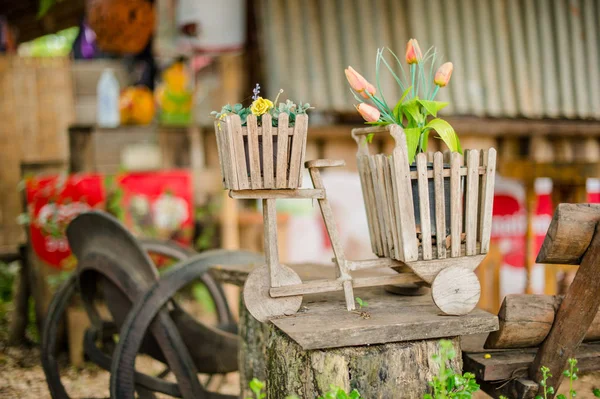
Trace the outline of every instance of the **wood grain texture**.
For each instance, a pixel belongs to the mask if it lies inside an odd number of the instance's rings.
[[[401,237],[403,255],[401,260],[406,261],[413,261],[418,259],[418,252],[414,211],[412,196],[412,191],[409,166],[405,135],[402,129],[396,125],[390,125],[390,133],[395,140],[396,144],[392,154],[393,164],[393,177],[395,198],[397,202],[395,205],[398,225],[397,227]]]
[[[262,188],[262,183],[260,163],[260,154],[258,138],[258,132],[257,117],[254,115],[248,115],[247,120],[247,127],[248,137],[247,154],[250,171],[250,185],[252,189],[258,189]]]
[[[395,200],[393,186],[391,166],[392,160],[388,157],[382,156],[383,166],[385,190],[387,197],[387,201],[388,205],[387,209],[390,222],[391,233],[392,233],[393,253],[392,257],[395,259],[399,259],[401,255],[399,237],[399,233],[397,227],[397,216],[395,213],[395,206],[393,205]]]
[[[588,247],[594,234],[596,224],[600,219],[600,204],[559,204],[555,212],[551,223],[536,260],[536,263],[574,264],[580,264],[581,259]]]
[[[241,121],[238,115],[226,116],[226,122],[229,136],[232,138],[234,147],[234,165],[236,170],[238,185],[235,189],[249,189],[250,185],[248,179],[248,172],[246,166],[246,162],[244,144],[241,123]]]
[[[308,123],[308,119],[306,115],[298,115],[296,118],[293,130],[292,142],[289,167],[289,175],[288,188],[298,188],[304,163],[303,156],[303,149],[306,144],[306,138]]]
[[[288,141],[287,136],[289,128],[288,127],[289,116],[285,113],[281,112],[278,117],[278,132],[277,151],[276,180],[276,188],[286,188],[288,172]]]
[[[479,201],[479,176],[477,171],[479,164],[479,150],[469,150],[466,157],[467,165],[467,172],[465,202],[465,224],[466,246],[466,255],[474,255],[476,250],[477,234],[478,211]]]
[[[418,177],[418,188],[420,211],[421,230],[422,260],[432,260],[432,249],[430,211],[429,196],[427,172],[427,156],[425,153],[421,153],[416,156],[416,161]]]
[[[448,315],[464,315],[473,310],[479,301],[481,290],[478,278],[469,268],[462,266],[452,266],[448,267],[444,267],[438,274],[433,281],[431,288],[433,300],[437,307],[444,313]]]
[[[505,349],[535,347],[541,344],[548,334],[555,319],[555,314],[563,300],[563,296],[545,295],[535,295],[513,294],[505,297],[499,312],[499,331],[491,332],[484,347],[492,349]],[[589,341],[600,340],[600,310],[594,318],[584,337],[584,342]]]
[[[485,254],[489,252],[491,232],[493,207],[496,164],[496,151],[493,147],[482,152],[482,166],[486,169],[481,179],[481,197],[480,214],[479,239],[481,246],[480,253]]]
[[[262,129],[261,127],[262,135],[262,163],[263,187],[270,189],[275,188],[274,169],[273,161],[274,161],[273,137],[272,118],[269,113],[262,115]]]
[[[234,199],[309,199],[318,199],[327,197],[324,189],[272,189],[270,190],[232,190],[229,192],[229,196]]]
[[[474,256],[463,256],[455,258],[437,259],[426,261],[422,261],[406,262],[407,266],[412,270],[427,283],[432,283],[435,278],[438,274],[441,271],[445,268],[456,266],[462,267],[467,269],[473,271],[479,266],[486,255],[476,255]]]
[[[462,161],[459,153],[451,153],[451,174],[450,179],[451,191],[450,195],[451,201],[451,256],[456,257],[460,256],[460,248],[462,228],[462,194],[460,172],[460,168]]]
[[[262,199],[263,213],[264,237],[264,246],[265,258],[269,271],[269,281],[270,287],[279,287],[285,283],[285,276],[279,266],[277,230],[277,222],[276,203],[274,199]]]
[[[306,161],[305,164],[306,168],[317,168],[338,167],[342,167],[346,165],[345,161],[343,160],[321,159],[316,159],[318,160],[314,160]]]
[[[446,214],[444,185],[443,170],[443,154],[440,152],[436,152],[433,159],[434,169],[434,179],[435,201],[436,231],[436,240],[437,258],[442,259],[446,258],[446,247],[445,243],[446,231]]]
[[[313,296],[306,296],[303,305],[304,311],[288,317],[273,319],[273,323],[294,340],[304,349],[330,348],[429,339],[486,332],[497,329],[497,317],[477,308],[467,315],[460,317],[449,317],[441,314],[429,296],[409,297],[400,297],[387,293],[381,288],[367,288],[356,291],[356,295],[370,304],[366,310],[371,317],[364,319],[355,313],[347,311],[343,308],[340,295],[335,293],[320,294]]]
[[[552,329],[543,343],[530,369],[530,376],[536,381],[540,381],[541,375],[539,370],[542,364],[553,370],[566,370],[567,359],[572,356],[584,337],[600,307],[600,280],[598,276],[600,272],[600,233],[596,230],[591,241],[581,261],[580,267],[563,301],[556,314]],[[552,386],[559,386],[563,377],[562,373],[555,372],[547,383]],[[594,215],[588,215],[589,219],[597,218],[600,213],[600,210]],[[585,207],[583,213],[587,214]]]
[[[371,181],[372,181],[374,197],[374,213],[379,225],[379,234],[382,250],[381,256],[388,257],[390,256],[389,251],[388,236],[391,227],[384,216],[387,205],[387,198],[383,191],[383,187],[379,178],[377,163],[377,156],[373,155],[368,158]]]

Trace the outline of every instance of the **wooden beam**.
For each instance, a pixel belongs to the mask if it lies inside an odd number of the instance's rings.
[[[582,257],[588,248],[594,234],[597,222],[600,221],[600,204],[559,204],[549,227],[545,238],[536,260],[537,263],[567,264],[579,264]]]
[[[558,387],[563,377],[562,371],[566,368],[568,358],[572,357],[576,349],[581,343],[600,307],[600,280],[598,276],[600,272],[600,234],[596,226],[593,232],[593,237],[583,256],[579,269],[557,313],[551,330],[541,347],[533,363],[530,367],[530,376],[536,381],[540,381],[541,377],[540,366],[545,366],[553,370],[553,376],[549,378],[548,385]],[[589,208],[579,206],[580,211],[577,218],[580,230],[589,230],[589,226],[592,220],[597,221],[600,215],[600,208],[595,207],[596,212],[590,212]],[[575,243],[578,237],[574,233],[570,236],[554,235],[554,243],[558,244],[562,237],[566,258],[574,258],[579,255],[580,246],[569,247],[563,242],[568,239]],[[562,245],[553,245],[554,250]]]
[[[562,296],[544,295],[530,295],[516,294],[505,297],[498,315],[500,329],[489,334],[484,348],[493,349],[507,349],[536,347],[542,343],[550,331],[555,318],[555,314],[563,300]],[[600,312],[598,312],[584,337],[584,341],[600,340]]]
[[[272,189],[270,190],[230,190],[229,196],[234,199],[325,199],[326,194],[324,189]]]

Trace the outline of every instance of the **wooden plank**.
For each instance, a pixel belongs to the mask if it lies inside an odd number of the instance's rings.
[[[361,156],[363,178],[366,187],[365,196],[365,201],[368,203],[367,208],[370,213],[370,229],[372,230],[371,239],[375,247],[374,253],[381,256],[384,254],[380,231],[381,230],[377,213],[377,204],[376,204],[374,187],[369,164],[369,155]]]
[[[462,222],[462,196],[460,172],[460,168],[462,161],[459,153],[451,153],[451,172],[450,181],[451,191],[450,195],[451,201],[451,256],[456,257],[460,256],[460,249],[462,228],[461,224]]]
[[[243,190],[239,191],[231,190],[229,194],[230,197],[236,199],[321,199],[326,198],[326,194],[325,189],[273,189],[271,190]]]
[[[248,146],[247,146],[251,180],[250,181],[250,185],[252,189],[258,189],[262,188],[262,183],[260,165],[260,153],[258,139],[258,134],[257,117],[254,115],[248,115],[247,120],[248,142]]]
[[[218,155],[221,174],[223,181],[224,186],[227,190],[230,186],[229,179],[229,173],[227,169],[228,164],[225,159],[224,144],[222,140],[222,134],[219,121],[215,120],[214,125],[215,136],[216,138]]]
[[[374,226],[375,226],[375,222],[373,219],[373,214],[372,203],[370,200],[370,196],[369,187],[367,183],[367,174],[364,160],[369,155],[360,155],[360,149],[357,155],[357,166],[360,180],[364,206],[366,212],[370,238],[371,246],[373,253],[378,253],[377,238],[376,238]]]
[[[279,287],[286,281],[280,270],[278,255],[277,238],[277,224],[276,203],[275,199],[262,199],[264,226],[264,249],[266,262],[269,269],[270,287]]]
[[[383,154],[377,154],[374,159],[375,161],[378,185],[380,196],[382,203],[381,214],[386,226],[385,231],[386,244],[389,256],[393,256],[395,252],[394,249],[394,243],[392,230],[393,230],[392,218],[390,214],[391,203],[388,200],[388,194],[386,190],[386,183],[384,170],[384,166],[387,162],[386,156]]]
[[[442,259],[446,258],[446,244],[445,240],[446,234],[446,229],[445,200],[443,170],[443,154],[440,152],[436,152],[433,159],[434,167],[435,206],[436,228],[436,238],[437,258]]]
[[[595,233],[582,259],[580,267],[555,317],[555,321],[550,332],[544,341],[530,369],[530,375],[534,380],[539,381],[541,377],[540,367],[544,365],[552,370],[565,370],[568,358],[573,356],[576,349],[582,341],[595,316],[600,308],[600,280],[598,276],[600,272],[600,233]],[[556,371],[548,381],[549,386],[559,386],[563,375]],[[589,216],[590,219],[597,218],[598,214]]]
[[[430,211],[429,196],[427,173],[427,154],[421,153],[417,155],[416,160],[418,176],[418,187],[420,211],[422,255],[423,260],[428,260],[432,259],[432,249]]]
[[[432,302],[430,296],[406,297],[386,294],[377,288],[366,288],[357,293],[361,298],[370,304],[365,310],[370,317],[365,320],[355,313],[340,309],[339,294],[335,292],[305,297],[302,305],[306,307],[306,311],[289,316],[271,320],[275,325],[299,344],[304,350],[353,346],[361,346],[392,342],[398,342],[439,338],[493,331],[498,326],[496,317],[480,309],[476,309],[469,314],[462,317],[450,317],[442,315]]]
[[[286,188],[287,183],[288,163],[288,139],[287,137],[289,128],[288,127],[289,116],[283,112],[278,115],[278,137],[277,152],[276,179],[276,188]]]
[[[236,165],[237,160],[236,153],[236,147],[233,135],[233,130],[231,126],[232,121],[227,119],[221,122],[221,128],[220,132],[222,140],[225,145],[224,155],[225,169],[229,175],[229,183],[228,188],[233,189],[240,189]],[[219,161],[223,163],[223,160]]]
[[[272,119],[269,113],[262,115],[262,126],[261,130],[262,134],[262,146],[263,152],[262,156],[263,164],[262,170],[263,178],[263,188],[268,188],[270,189],[275,187],[274,180],[274,167],[273,163],[274,157],[272,127]]]
[[[527,369],[532,363],[539,348],[527,348],[525,349],[518,349],[488,352],[491,356],[488,360],[484,356],[487,352],[463,353],[464,370],[474,373],[477,379],[483,381],[493,381],[506,380],[512,378],[527,378]],[[577,365],[581,373],[598,370],[600,366],[600,343],[583,343],[575,353],[575,357],[579,360]],[[552,374],[562,374],[556,371]]]
[[[392,153],[394,177],[394,192],[396,200],[396,215],[398,215],[397,228],[400,234],[399,237],[402,244],[403,255],[401,260],[408,261],[414,261],[418,259],[418,251],[415,221],[409,165],[405,134],[399,126],[395,125],[390,125],[390,132],[395,139],[396,145]]]
[[[299,164],[298,180],[297,187],[301,187],[303,182],[303,171],[306,153],[307,138],[308,120],[308,114],[303,114],[305,115],[300,115],[296,117],[297,124],[299,119],[300,119],[305,126],[303,134],[302,133],[303,138],[301,146],[301,152]]]
[[[238,115],[231,115],[225,118],[228,125],[229,134],[233,141],[234,151],[235,157],[233,158],[234,162],[234,168],[236,172],[238,184],[237,189],[249,189],[250,185],[248,179],[248,172],[246,166],[246,158],[242,132],[241,121]]]
[[[296,118],[293,130],[292,142],[290,160],[290,166],[288,186],[290,188],[297,188],[301,177],[303,162],[302,156],[303,148],[305,146],[307,130],[307,124],[308,122],[306,117],[299,114]]]
[[[393,205],[395,200],[393,187],[391,167],[391,159],[383,154],[382,161],[383,165],[385,189],[388,204],[387,209],[390,222],[390,227],[392,235],[393,249],[393,256],[395,260],[401,257],[398,228],[396,228],[397,224],[397,218],[395,212],[395,208]]]
[[[563,300],[563,296],[514,294],[505,297],[499,312],[499,330],[491,333],[488,337],[484,347],[492,349],[507,349],[535,347],[541,344],[547,336],[555,320],[555,314]],[[584,337],[584,342],[589,341],[600,340],[600,310],[595,316]]]
[[[479,164],[479,150],[470,150],[466,156],[467,164],[467,176],[465,200],[465,224],[466,246],[466,255],[475,255],[477,238],[478,205],[479,199],[479,177],[477,171]]]
[[[428,283],[432,283],[439,272],[445,268],[452,266],[462,266],[472,271],[474,271],[484,259],[485,255],[477,255],[473,256],[461,256],[456,258],[438,259],[426,260],[410,262],[405,263],[419,276]]]
[[[488,253],[489,249],[491,233],[493,207],[496,163],[496,150],[491,148],[483,151],[483,167],[485,168],[485,172],[482,176],[481,185],[481,196],[479,238],[481,246],[480,250],[482,254]]]
[[[383,257],[389,257],[389,247],[387,239],[387,233],[391,227],[387,225],[384,215],[384,210],[386,205],[382,188],[382,182],[380,182],[377,170],[376,155],[372,155],[368,157],[370,174],[372,183],[375,202],[374,211],[375,218],[378,220],[379,231],[378,232],[381,244]]]
[[[343,290],[343,284],[348,280],[335,279],[337,280],[318,280],[306,282],[300,284],[283,286],[271,289],[270,293],[272,297],[284,297],[298,295],[305,295],[330,292],[339,291]],[[351,281],[352,286],[356,288],[373,287],[391,284],[400,284],[415,283],[423,281],[419,277],[412,273],[401,273],[403,274],[388,275],[368,277],[356,278]]]
[[[314,160],[306,161],[305,164],[306,168],[319,168],[336,167],[345,166],[346,162],[343,160],[321,159],[316,159],[318,160]]]
[[[543,243],[536,260],[537,263],[570,264],[579,264],[593,237],[597,222],[600,221],[600,204],[559,204],[555,212]]]

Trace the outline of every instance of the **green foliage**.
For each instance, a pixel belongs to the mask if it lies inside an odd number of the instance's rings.
[[[208,289],[205,284],[199,283],[194,283],[192,287],[192,295],[197,302],[200,303],[204,312],[212,314],[216,313],[216,306],[212,297]]]
[[[550,395],[554,393],[555,392],[553,387],[551,386],[547,386],[547,382],[548,378],[552,377],[552,373],[551,375],[549,368],[545,366],[542,366],[540,370],[541,370],[542,374],[542,379],[539,384],[543,389],[543,396],[539,395],[536,396],[535,399],[547,399],[547,395],[550,394]]]
[[[0,261],[0,303],[6,303],[12,301],[12,293],[14,282],[16,278],[19,268],[19,264],[15,262],[8,264]]]
[[[122,204],[123,199],[124,195],[124,190],[120,186],[114,176],[106,176],[104,180],[104,185],[106,192],[106,211],[114,216],[118,219],[122,221],[124,220],[125,214]]]
[[[423,399],[467,399],[471,398],[473,393],[479,390],[479,385],[476,383],[474,374],[467,372],[462,375],[455,373],[455,371],[447,367],[447,363],[455,357],[456,355],[452,342],[447,340],[440,340],[440,353],[432,356],[432,360],[438,364],[440,369],[438,375],[434,376],[433,380],[429,383],[433,390],[432,394],[425,394]]]
[[[576,366],[577,360],[573,358],[568,358],[569,369],[563,371],[563,375],[569,379],[569,394],[568,398],[571,399],[575,398],[577,394],[573,387],[573,382],[578,379],[577,372],[580,370]],[[557,399],[567,399],[566,395],[560,394],[557,397]]]
[[[592,391],[595,397],[596,397],[600,398],[600,389],[596,388],[595,387]]]
[[[265,383],[256,378],[253,378],[249,383],[249,387],[253,393],[254,394],[254,398],[245,398],[248,399],[262,399],[266,397],[266,393],[262,392],[263,391],[265,387]]]
[[[360,393],[354,388],[349,394],[343,389],[332,385],[329,391],[322,396],[320,396],[316,399],[362,399]]]
[[[361,297],[356,297],[355,299],[357,303],[358,304],[360,309],[361,309],[368,306],[368,303],[360,298]]]

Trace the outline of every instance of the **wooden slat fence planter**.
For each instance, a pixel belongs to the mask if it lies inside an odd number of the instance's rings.
[[[241,118],[237,115],[227,116],[224,120],[215,122],[215,128],[222,176],[225,189],[236,190],[277,189],[295,189],[301,186],[308,125],[308,115],[296,115],[295,126],[289,126],[289,116],[282,112],[278,118],[278,127],[272,127],[272,120],[270,115],[266,114],[262,115],[262,125],[258,126],[257,117],[253,115],[247,116],[247,126],[242,127]]]
[[[409,166],[405,136],[400,127],[395,124],[380,128],[366,128],[354,129],[352,134],[358,145],[357,160],[373,252],[381,257],[389,257],[404,262],[436,260],[486,254],[489,250],[496,160],[496,150],[466,150],[463,156],[451,152],[419,153],[413,166]],[[368,134],[389,133],[397,142],[391,155],[369,153]]]

